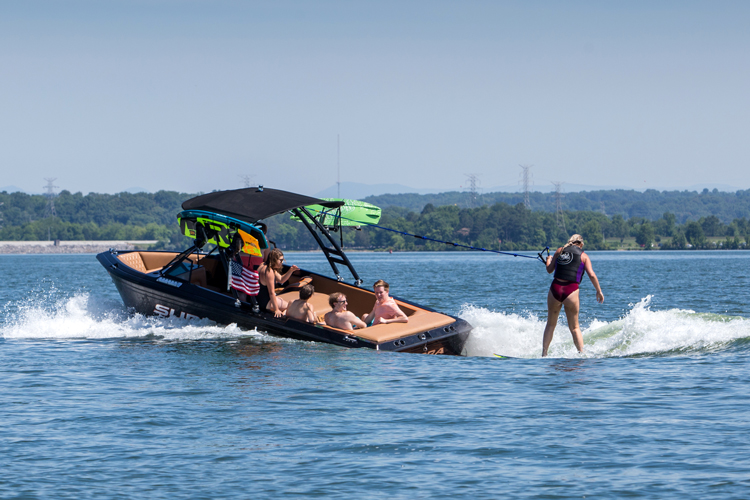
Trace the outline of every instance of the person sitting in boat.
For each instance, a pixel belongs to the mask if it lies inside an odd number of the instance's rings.
[[[292,301],[288,307],[286,313],[287,317],[288,317],[309,323],[316,323],[317,321],[313,305],[308,302],[314,292],[314,288],[312,284],[306,284],[300,290],[299,295],[299,299]]]
[[[363,320],[368,326],[372,326],[380,324],[399,323],[408,323],[408,318],[404,312],[399,308],[394,299],[389,296],[389,284],[383,280],[379,280],[372,285],[376,296],[376,302],[371,312],[363,316]]]
[[[347,310],[347,296],[340,292],[335,292],[329,295],[329,304],[333,309],[324,316],[326,326],[328,326],[345,330],[352,330],[355,328],[364,328],[368,326],[353,313]]]
[[[268,252],[265,262],[258,268],[259,279],[261,285],[257,300],[260,308],[273,312],[275,317],[279,317],[283,316],[288,307],[288,303],[281,298],[276,296],[275,289],[278,284],[285,283],[298,268],[296,265],[292,265],[285,274],[281,275],[280,272],[283,267],[284,258],[283,253],[280,249],[275,248]]]

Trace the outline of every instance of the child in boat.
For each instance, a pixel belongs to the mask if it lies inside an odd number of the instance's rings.
[[[312,296],[314,292],[314,288],[312,284],[306,284],[300,290],[299,295],[299,299],[292,301],[288,307],[286,313],[287,317],[310,323],[316,323],[316,315],[313,306],[308,301]]]
[[[376,302],[371,312],[363,316],[364,322],[369,326],[380,324],[397,323],[408,323],[408,318],[404,312],[399,308],[394,299],[389,296],[389,284],[383,280],[379,280],[372,285],[376,296]]]
[[[342,292],[335,292],[329,295],[329,304],[333,309],[324,316],[326,325],[345,330],[352,330],[355,328],[364,328],[368,326],[353,313],[347,310],[347,298]]]

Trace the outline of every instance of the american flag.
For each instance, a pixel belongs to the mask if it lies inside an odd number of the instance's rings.
[[[234,259],[230,260],[231,266],[231,279],[230,286],[235,289],[246,293],[251,296],[258,295],[260,289],[258,272],[253,271],[250,267],[249,258],[241,255],[242,263]]]

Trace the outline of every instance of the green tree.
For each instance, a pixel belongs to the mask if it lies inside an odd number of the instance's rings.
[[[665,212],[662,216],[662,220],[665,222],[665,226],[664,230],[662,234],[664,236],[673,236],[675,229],[676,218],[674,214],[669,212]]]
[[[710,236],[720,236],[724,235],[724,226],[717,216],[711,214],[710,216],[702,218],[698,221],[701,225],[705,235]]]
[[[706,246],[706,238],[702,226],[697,221],[694,221],[687,223],[684,233],[687,242],[697,248]]]
[[[722,248],[725,249],[738,249],[740,245],[740,243],[739,238],[735,236],[733,238],[728,235],[727,235],[724,242],[723,241]]]
[[[621,215],[617,214],[612,217],[611,228],[611,236],[618,238],[622,241],[628,234],[628,230],[627,225],[625,221]]]
[[[603,236],[600,225],[597,221],[591,220],[584,225],[581,230],[581,234],[584,238],[585,243],[587,247],[593,250],[602,249],[606,248],[605,242]]]
[[[637,230],[636,237],[636,243],[645,248],[649,250],[654,239],[654,231],[652,225],[647,221],[639,226]]]
[[[676,231],[675,235],[673,236],[672,241],[670,248],[675,249],[685,249],[687,245],[687,241],[685,235],[682,231]]]

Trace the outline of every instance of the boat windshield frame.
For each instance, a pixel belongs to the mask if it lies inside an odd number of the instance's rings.
[[[342,248],[328,230],[317,218],[313,217],[306,208],[302,206],[289,211],[294,215],[303,223],[314,238],[323,252],[338,281],[344,281],[340,273],[336,264],[341,264],[346,266],[354,278],[354,282],[355,286],[360,286],[363,282],[353,265],[346,255]],[[316,230],[323,234],[330,244],[328,247]],[[311,225],[310,220],[315,226]]]

